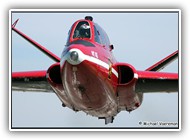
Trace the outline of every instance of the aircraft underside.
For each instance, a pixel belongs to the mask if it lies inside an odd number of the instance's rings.
[[[65,63],[63,68],[62,71],[62,77],[63,87],[65,91],[66,95],[70,100],[70,107],[71,105],[74,110],[81,110],[93,116],[100,117],[104,117],[106,118],[114,116],[118,113],[117,108],[117,99],[115,95],[113,87],[111,87],[109,82],[107,78],[104,78],[101,72],[102,71],[97,71],[94,67],[87,62],[86,61],[78,65],[72,65],[67,62]]]
[[[59,98],[62,102],[64,107],[66,106],[70,108],[75,111],[82,111],[92,116],[98,117],[100,119],[105,119],[105,123],[112,123],[114,118],[120,111],[125,110],[130,112],[140,106],[142,99],[142,94],[136,94],[130,90],[134,87],[128,86],[132,88],[117,89],[109,78],[108,79],[109,72],[108,70],[88,61],[84,61],[78,65],[72,65],[66,61],[61,64],[61,78],[62,84],[57,84],[55,85],[50,83],[55,92]]]

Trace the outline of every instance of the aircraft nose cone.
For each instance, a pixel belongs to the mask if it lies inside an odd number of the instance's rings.
[[[78,57],[79,57],[77,52],[76,51],[72,51],[70,54],[70,57],[71,61],[76,62],[78,61]]]
[[[65,61],[66,61],[71,64],[73,65],[77,65],[81,63],[81,62],[85,60],[85,56],[81,50],[75,48],[70,50],[65,54],[64,54],[61,61],[63,61],[61,63]]]

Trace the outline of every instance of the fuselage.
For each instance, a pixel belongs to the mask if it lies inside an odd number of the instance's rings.
[[[61,59],[61,74],[62,78],[63,86],[67,95],[72,101],[72,105],[71,105],[74,110],[82,110],[91,115],[101,117],[107,117],[112,116],[117,114],[117,101],[115,93],[116,93],[116,85],[114,88],[114,83],[116,84],[117,78],[118,78],[118,74],[116,70],[111,68],[116,61],[112,54],[111,50],[109,45],[110,45],[108,38],[103,30],[97,24],[95,25],[92,21],[88,20],[80,20],[75,22],[70,30],[69,39],[66,47],[62,54]],[[84,24],[89,26],[88,32],[90,36],[84,37],[75,37],[76,30]],[[74,55],[77,55],[77,60],[74,59]],[[96,31],[95,28],[99,28],[100,31]],[[102,42],[104,37],[104,43]],[[100,36],[101,32],[103,34]]]
[[[107,118],[112,117],[122,110],[126,110],[131,111],[138,107],[142,101],[142,96],[140,96],[134,92],[134,85],[135,79],[130,81],[127,88],[122,89],[123,81],[119,76],[121,73],[118,66],[117,67],[117,62],[112,53],[113,45],[110,44],[108,37],[104,30],[97,24],[87,18],[88,19],[83,20],[79,20],[74,23],[71,28],[69,32],[67,42],[65,47],[61,56],[60,67],[60,71],[61,83],[56,85],[51,85],[57,95],[63,103],[63,105],[69,107],[75,111],[79,111],[81,110],[93,116]],[[118,84],[120,83],[121,87],[118,91]],[[125,93],[128,92],[128,94]]]

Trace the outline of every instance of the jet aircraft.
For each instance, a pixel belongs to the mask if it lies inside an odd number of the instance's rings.
[[[142,103],[144,93],[163,92],[167,93],[170,92],[178,92],[178,73],[174,73],[158,72],[178,57],[178,50],[172,53],[155,64],[149,67],[145,71],[135,69],[131,64],[118,62],[113,55],[112,51],[115,47],[110,42],[107,34],[98,24],[93,21],[93,17],[87,15],[85,18],[77,21],[72,25],[68,35],[67,43],[60,57],[54,54],[22,32],[16,28],[17,20],[12,24],[12,30],[31,43],[50,58],[56,62],[46,70],[38,71],[14,72],[12,74],[12,90],[27,91],[54,92],[62,103],[62,107],[67,107],[75,111],[82,111],[92,116],[98,117],[100,119],[105,119],[105,124],[112,123],[116,115],[120,112],[125,110],[130,112],[138,108]]]

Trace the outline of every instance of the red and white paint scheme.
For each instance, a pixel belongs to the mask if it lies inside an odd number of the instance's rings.
[[[178,73],[173,73],[157,72],[178,57],[178,51],[175,52],[143,71],[136,70],[131,64],[117,62],[112,53],[114,48],[112,44],[110,44],[108,36],[102,28],[97,24],[93,22],[93,18],[87,15],[84,19],[76,21],[71,27],[66,45],[60,58],[42,46],[20,31],[15,27],[18,21],[18,19],[12,26],[12,30],[20,35],[55,61],[57,62],[48,68],[48,70],[25,72],[12,72],[12,90],[29,91],[42,91],[47,92],[54,91],[61,101],[63,106],[71,109],[75,111],[83,111],[86,113],[99,118],[100,119],[105,119],[105,123],[112,123],[115,116],[121,111],[125,110],[130,112],[138,108],[142,103],[144,93],[153,92],[178,92]]]

